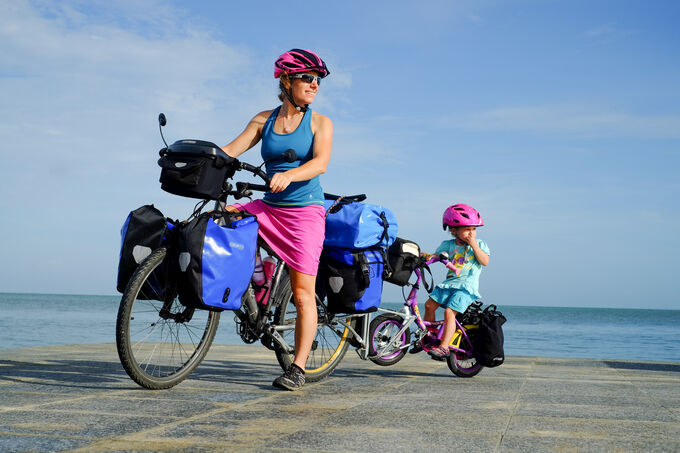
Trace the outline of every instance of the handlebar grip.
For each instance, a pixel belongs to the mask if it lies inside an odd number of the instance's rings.
[[[250,190],[266,192],[270,190],[269,186],[268,184],[264,185],[258,184],[252,184],[248,183],[248,189]]]

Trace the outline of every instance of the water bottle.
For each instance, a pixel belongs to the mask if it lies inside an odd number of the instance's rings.
[[[274,258],[267,256],[262,261],[264,280],[262,284],[262,288],[255,293],[255,297],[258,302],[263,305],[266,305],[270,295],[269,290],[271,287],[272,281],[272,277],[274,273],[276,266],[276,261]]]
[[[252,278],[252,280],[256,285],[261,286],[265,283],[266,277],[264,271],[263,261],[262,260],[259,253],[256,256],[254,271]]]

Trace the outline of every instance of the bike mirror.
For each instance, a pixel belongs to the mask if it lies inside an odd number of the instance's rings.
[[[288,149],[283,153],[283,157],[286,162],[291,163],[297,160],[297,155],[295,150],[293,149]]]
[[[166,125],[167,122],[164,113],[160,113],[158,117],[159,129],[161,137],[167,149],[168,146],[163,135],[162,128],[162,127]]]

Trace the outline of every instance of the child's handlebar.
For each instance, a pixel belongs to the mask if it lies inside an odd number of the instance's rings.
[[[446,266],[446,268],[458,275],[460,274],[460,269],[456,268],[454,264],[450,259],[448,253],[443,252],[438,255],[424,253],[422,254],[425,260],[427,265],[429,265],[436,262],[440,262]]]

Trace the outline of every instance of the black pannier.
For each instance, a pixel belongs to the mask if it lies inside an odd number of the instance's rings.
[[[169,241],[171,232],[177,223],[165,217],[154,205],[144,205],[129,214],[121,229],[121,248],[119,260],[117,279],[117,290],[123,294],[130,279],[140,263],[154,251]],[[143,287],[138,298],[143,299],[162,299],[163,295],[161,290],[164,286],[162,282],[158,281],[158,285],[153,285],[154,287]],[[146,284],[148,286],[153,279],[149,279]]]
[[[506,317],[499,311],[495,305],[489,305],[482,313],[479,322],[479,326],[473,338],[474,356],[478,363],[486,367],[494,367],[503,364],[504,360],[504,351],[503,347],[504,341],[504,336],[502,326],[506,321]]]
[[[334,313],[344,313],[348,314],[372,312],[377,310],[381,300],[384,272],[385,253],[383,249],[378,247],[374,248],[354,250],[335,247],[324,247],[321,257],[317,279],[317,293],[322,297],[326,296],[328,303],[328,309]]]
[[[397,237],[395,241],[389,248],[387,253],[388,261],[391,272],[385,280],[390,283],[400,286],[405,286],[408,282],[411,275],[420,262],[420,249],[417,243]]]
[[[235,169],[230,165],[234,160],[213,143],[199,140],[179,140],[161,151],[161,157],[158,161],[158,165],[162,168],[160,178],[161,188],[167,192],[185,197],[218,200],[222,194],[225,181],[228,176],[233,176]]]

